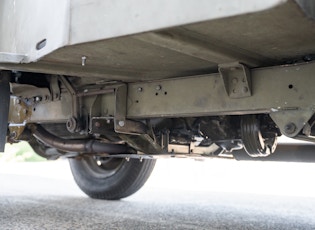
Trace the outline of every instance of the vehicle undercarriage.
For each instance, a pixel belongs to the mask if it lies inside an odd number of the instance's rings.
[[[141,187],[153,169],[156,158],[165,157],[234,157],[238,159],[271,159],[277,151],[277,138],[282,135],[311,143],[300,148],[310,153],[304,161],[314,161],[312,142],[315,142],[315,89],[315,39],[314,4],[309,1],[271,1],[257,8],[248,6],[247,12],[231,12],[225,9],[230,3],[220,3],[227,14],[212,18],[197,18],[188,22],[175,22],[171,25],[155,25],[159,20],[140,30],[130,22],[130,30],[135,30],[125,34],[109,29],[112,34],[102,34],[101,23],[105,16],[99,15],[99,20],[92,24],[76,18],[98,8],[102,1],[94,1],[94,5],[86,6],[82,0],[70,1],[71,28],[67,43],[57,45],[59,29],[52,38],[50,32],[35,38],[33,34],[26,37],[25,45],[18,42],[19,31],[12,35],[4,26],[5,18],[0,18],[2,34],[6,34],[0,44],[0,96],[1,100],[0,145],[2,152],[6,142],[13,143],[23,140],[27,141],[39,155],[49,159],[68,157],[78,185],[92,198],[117,199],[130,195]],[[97,187],[101,180],[120,186],[111,189]],[[2,4],[6,10],[14,6],[8,1]],[[22,54],[33,40],[31,52]],[[22,7],[24,3],[20,1],[21,8],[15,8],[23,16]],[[13,42],[18,51],[14,53],[10,47]],[[49,6],[56,10],[55,3],[50,1]],[[288,160],[292,157],[289,153],[282,156]],[[44,22],[50,22],[51,18],[43,18]],[[91,170],[92,174],[79,173]],[[129,181],[131,186],[121,186]],[[21,26],[18,18],[15,25]],[[64,6],[66,16],[68,7]],[[10,36],[16,36],[14,42]],[[26,23],[25,28],[32,27]],[[11,17],[9,10],[6,15]]]

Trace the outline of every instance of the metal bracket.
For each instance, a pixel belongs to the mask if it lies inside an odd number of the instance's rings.
[[[115,132],[119,133],[130,134],[138,135],[147,133],[147,127],[141,122],[129,120],[126,119],[127,103],[127,85],[123,84],[123,85],[118,86],[115,91],[115,114],[114,118],[115,122],[114,121]]]
[[[65,87],[67,91],[71,96],[71,105],[72,107],[71,112],[71,116],[68,120],[66,124],[67,130],[72,133],[79,132],[82,130],[82,125],[79,118],[80,118],[79,111],[79,104],[77,94],[75,90],[69,81],[63,76],[59,76],[57,80],[57,84],[59,79],[61,82]],[[57,85],[59,88],[58,84]]]
[[[9,142],[13,142],[17,140],[24,130],[27,122],[32,114],[32,110],[20,97],[12,96],[10,98],[10,103],[8,120],[9,126],[10,135],[8,139]]]
[[[288,109],[276,111],[270,113],[270,116],[277,125],[281,132],[283,134],[289,137],[294,137],[298,135],[305,125],[310,119],[314,114],[315,110],[311,108],[307,109],[303,109],[293,108],[292,109]]]
[[[56,75],[52,76],[51,76],[50,80],[50,84],[51,100],[53,101],[60,100],[61,94],[61,93],[58,80],[58,76],[54,76]]]
[[[230,98],[238,98],[249,97],[252,95],[250,71],[248,67],[243,64],[236,62],[237,63],[221,64],[219,65],[218,69],[221,76],[223,80],[225,89],[227,93]]]
[[[113,132],[114,126],[114,118],[112,117],[92,117],[91,119],[90,132],[96,134],[110,134]]]
[[[170,144],[168,146],[168,151],[169,153],[178,154],[188,154],[192,155],[194,154],[208,156],[213,156],[221,148],[216,144],[214,143],[209,146],[194,146],[194,142],[189,145]]]
[[[69,81],[63,76],[59,76],[59,78],[61,82],[65,87],[67,91],[71,96],[72,100],[72,117],[77,118],[79,117],[79,108],[77,94],[75,90]],[[60,89],[57,83],[57,85],[59,89],[59,93],[60,91]],[[54,79],[53,81],[55,81]],[[60,93],[58,94],[60,95]],[[57,81],[58,83],[58,80]]]

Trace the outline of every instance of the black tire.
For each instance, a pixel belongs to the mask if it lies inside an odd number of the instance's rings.
[[[75,181],[81,190],[90,197],[97,199],[115,200],[127,197],[138,191],[142,187],[149,177],[155,165],[156,160],[152,160],[148,159],[140,161],[139,159],[131,159],[128,161],[123,158],[106,158],[86,157],[82,157],[78,159],[69,159],[71,170]]]

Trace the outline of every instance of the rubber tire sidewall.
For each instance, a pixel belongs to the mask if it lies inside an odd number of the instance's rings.
[[[96,177],[91,172],[89,166],[85,157],[78,159],[69,159],[70,167],[75,181],[81,190],[85,193],[91,198],[100,199],[115,200],[127,197],[139,190],[142,187],[149,177],[154,167],[156,160],[152,160],[148,159],[140,161],[139,159],[131,159],[128,161],[124,159],[122,164],[118,170],[113,174],[108,177],[104,178],[100,178]]]

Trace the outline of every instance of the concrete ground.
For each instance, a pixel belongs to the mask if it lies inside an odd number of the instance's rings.
[[[153,173],[146,185],[134,195],[119,201],[101,201],[88,198],[77,188],[72,178],[67,161],[46,162],[38,163],[0,163],[0,229],[315,229],[315,164],[298,163],[239,162],[232,160],[226,160],[212,159],[202,162],[189,159],[160,159]]]

